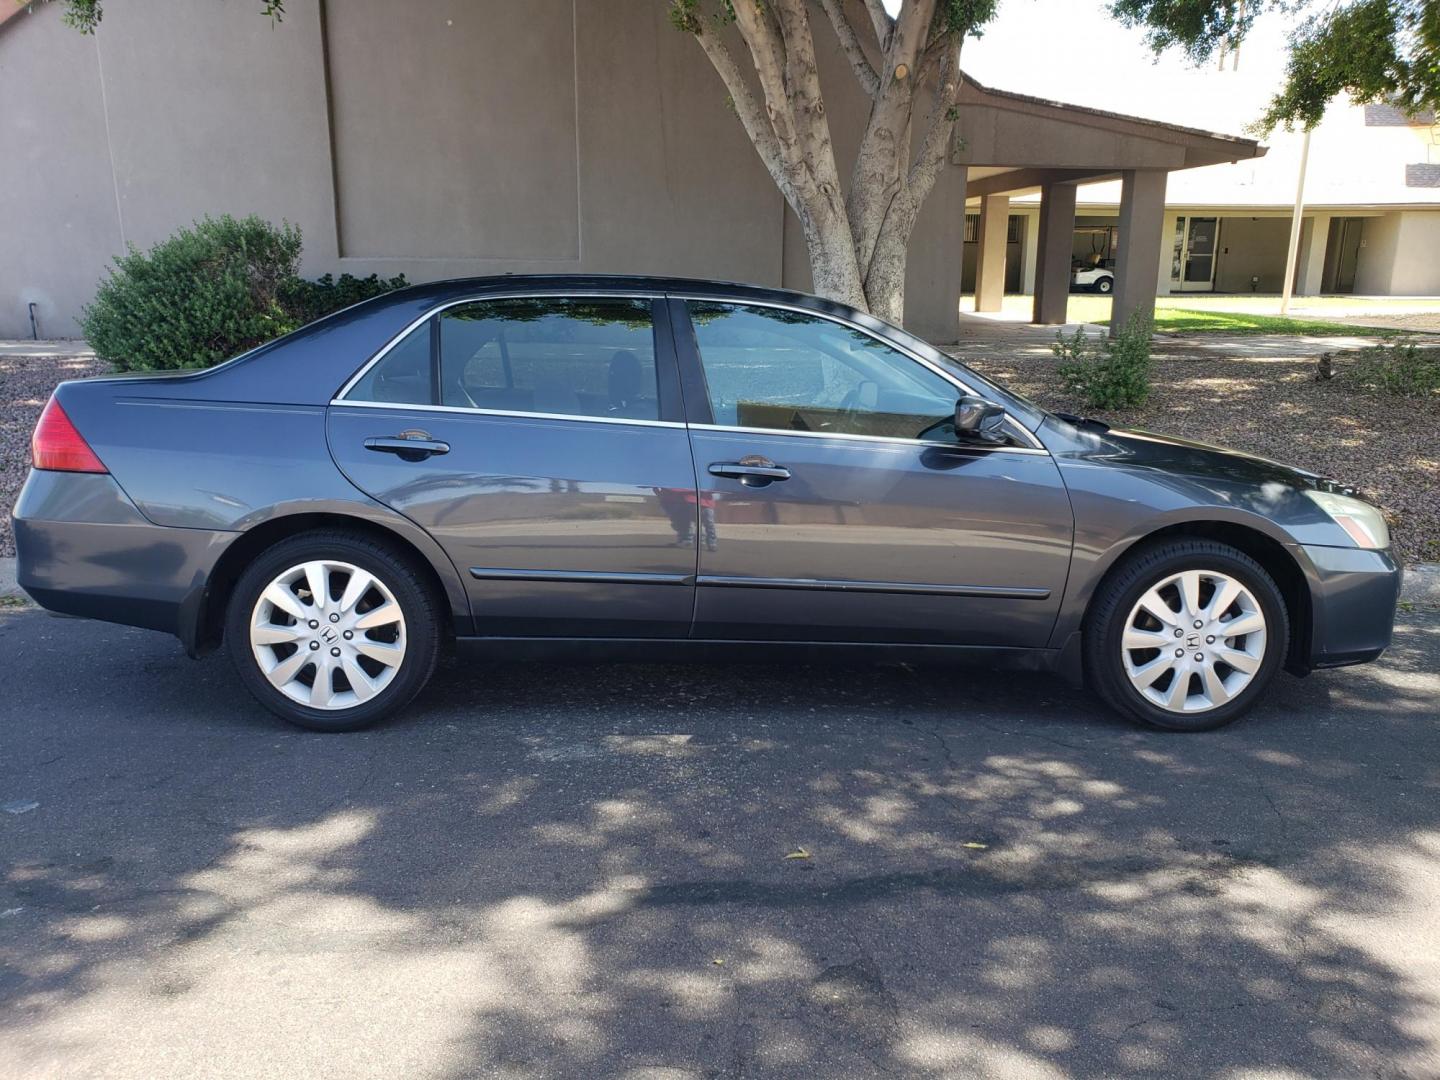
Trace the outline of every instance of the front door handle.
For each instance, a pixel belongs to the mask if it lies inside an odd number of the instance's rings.
[[[708,470],[711,475],[737,478],[746,486],[764,486],[774,481],[788,480],[792,474],[788,469],[758,455],[750,455],[737,462],[717,462],[709,465]]]
[[[451,451],[448,443],[427,438],[397,437],[371,437],[364,440],[364,446],[367,450],[394,454],[407,461],[421,461],[433,455],[442,455]]]

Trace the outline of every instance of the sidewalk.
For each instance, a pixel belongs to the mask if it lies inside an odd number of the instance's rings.
[[[0,359],[11,357],[77,357],[90,358],[94,356],[94,352],[84,340],[0,340]]]

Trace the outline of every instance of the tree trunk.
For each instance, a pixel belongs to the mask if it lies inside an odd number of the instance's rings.
[[[946,22],[948,7],[937,16],[937,0],[903,0],[899,14],[892,20],[880,0],[862,0],[874,32],[867,52],[860,29],[847,16],[847,0],[820,0],[857,79],[872,103],[846,195],[841,192],[825,105],[820,88],[806,0],[741,0],[707,11],[704,0],[669,0],[674,23],[695,36],[729,91],[732,104],[764,164],[800,222],[807,246],[815,292],[898,325],[903,321],[908,247],[919,211],[945,166],[960,81],[959,50],[964,33]],[[748,52],[761,93],[758,99],[719,32],[728,11]],[[930,107],[918,148],[914,113],[918,102],[928,100]]]
[[[807,201],[795,208],[805,237],[812,274],[814,292],[818,294],[861,310],[870,310],[860,268],[856,261],[851,231],[837,192],[829,199],[822,197],[813,201]]]

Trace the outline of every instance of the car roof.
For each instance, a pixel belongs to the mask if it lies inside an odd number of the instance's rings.
[[[768,300],[818,309],[847,307],[815,296],[790,290],[737,282],[662,276],[590,274],[507,274],[491,276],[448,279],[415,284],[388,294],[388,298],[442,303],[448,300],[488,294],[516,292],[565,292],[570,291],[661,294],[674,293],[728,299]]]

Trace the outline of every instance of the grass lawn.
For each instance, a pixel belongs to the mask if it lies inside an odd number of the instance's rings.
[[[1396,331],[1379,327],[1313,318],[1282,317],[1274,313],[1278,308],[1277,298],[1231,297],[1201,299],[1193,296],[1157,297],[1155,328],[1162,332],[1211,332],[1231,334],[1271,333],[1315,336],[1334,335],[1383,336]],[[1112,298],[1095,295],[1076,294],[1070,298],[1070,318],[1108,326]]]
[[[1156,329],[1165,332],[1244,334],[1288,334],[1310,336],[1385,336],[1405,328],[1433,331],[1440,322],[1440,299],[1336,296],[1294,298],[1289,317],[1278,316],[1279,296],[1270,295],[1191,294],[1159,296],[1156,303]],[[1069,319],[1107,326],[1110,318],[1112,298],[1090,293],[1072,293],[1069,298]],[[1019,317],[1029,313],[1033,299],[1027,295],[1007,295],[1004,300],[1004,312]],[[969,297],[962,300],[962,310],[973,310]],[[1367,325],[1376,322],[1389,322],[1392,326]]]

